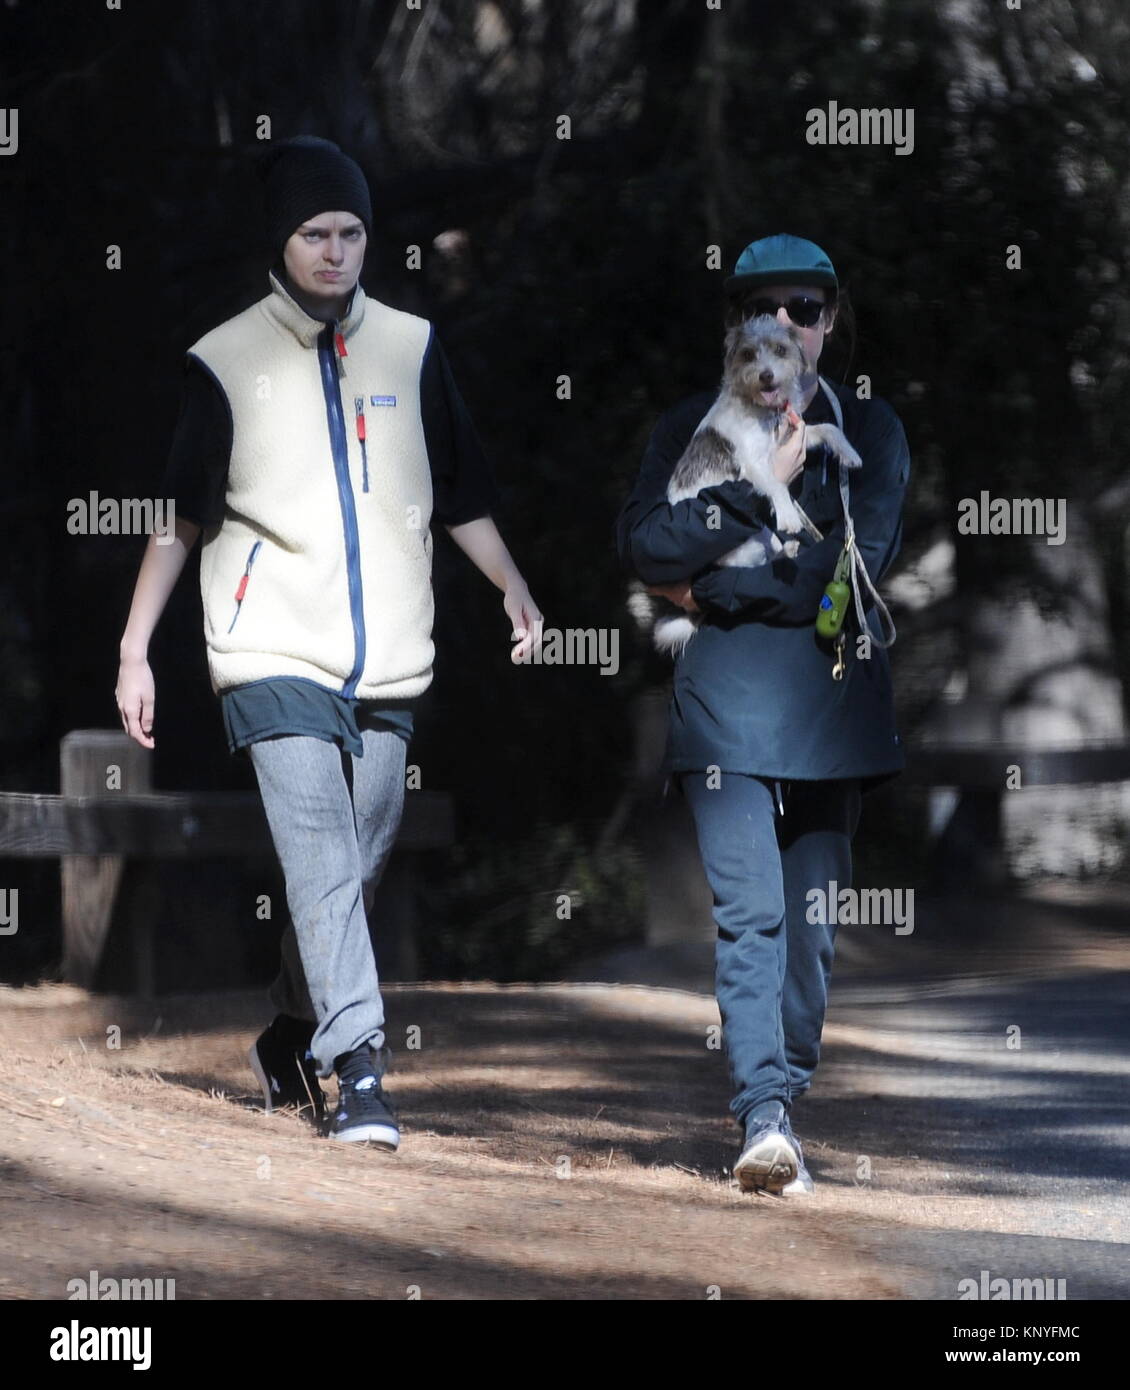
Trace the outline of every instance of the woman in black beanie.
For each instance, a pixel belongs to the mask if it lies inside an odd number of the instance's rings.
[[[278,1014],[249,1051],[268,1111],[293,1104],[321,1124],[325,1108],[319,1079],[337,1073],[340,1097],[329,1131],[334,1139],[397,1148],[400,1133],[381,1079],[387,1067],[383,1008],[368,927],[368,912],[400,824],[414,705],[432,679],[431,521],[441,521],[474,564],[502,591],[519,663],[541,640],[542,617],[490,516],[496,496],[490,469],[431,324],[366,296],[358,282],[373,211],[360,166],[329,141],[300,137],[271,148],[261,159],[268,238],[277,254],[266,297],[202,337],[187,354],[182,407],[161,494],[175,499],[176,543],[146,547],[121,648],[116,697],[124,728],[144,747],[153,748],[154,687],[147,646],[189,551],[202,531],[201,586],[210,677],[221,704],[230,749],[250,755],[285,878],[291,921],[282,941],[282,968],[270,994]]]

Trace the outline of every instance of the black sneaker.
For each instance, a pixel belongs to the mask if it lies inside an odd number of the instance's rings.
[[[339,1079],[339,1100],[330,1129],[330,1138],[346,1142],[368,1142],[388,1151],[395,1152],[399,1145],[400,1135],[392,1105],[382,1088],[380,1076],[369,1074],[352,1081]]]
[[[294,1106],[303,1117],[321,1125],[325,1117],[325,1098],[320,1086],[315,1062],[309,1050],[309,1045],[315,1031],[315,1025],[279,1014],[248,1050],[249,1062],[263,1093],[266,1113]]]

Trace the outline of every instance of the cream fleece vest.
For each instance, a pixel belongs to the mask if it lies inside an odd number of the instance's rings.
[[[420,410],[419,381],[430,332],[429,322],[366,297],[358,285],[345,320],[328,326],[308,316],[272,272],[270,295],[205,335],[188,350],[214,375],[231,408],[233,439],[223,522],[205,532],[200,574],[210,677],[215,694],[253,680],[301,676],[349,697],[408,698],[426,690],[432,675],[431,479]],[[346,355],[336,351],[334,331],[340,331]]]

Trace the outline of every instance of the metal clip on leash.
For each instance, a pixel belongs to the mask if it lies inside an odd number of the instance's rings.
[[[832,678],[837,681],[842,680],[846,666],[844,652],[846,641],[846,635],[841,631],[835,643],[836,660],[832,670]]]

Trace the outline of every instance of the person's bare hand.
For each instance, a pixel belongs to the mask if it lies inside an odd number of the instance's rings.
[[[156,746],[152,734],[155,699],[155,686],[153,676],[147,660],[124,660],[120,662],[118,680],[115,695],[124,730],[144,748],[152,749]]]
[[[785,414],[773,463],[773,474],[787,486],[803,471],[806,451],[806,434],[804,422],[790,406]]]
[[[647,586],[647,593],[664,598],[688,612],[696,612],[700,611],[691,593],[691,585],[689,581],[683,581],[676,584],[658,586]]]
[[[504,609],[512,624],[512,640],[516,643],[511,652],[512,663],[520,664],[542,644],[544,619],[525,584],[515,584],[504,594]]]

